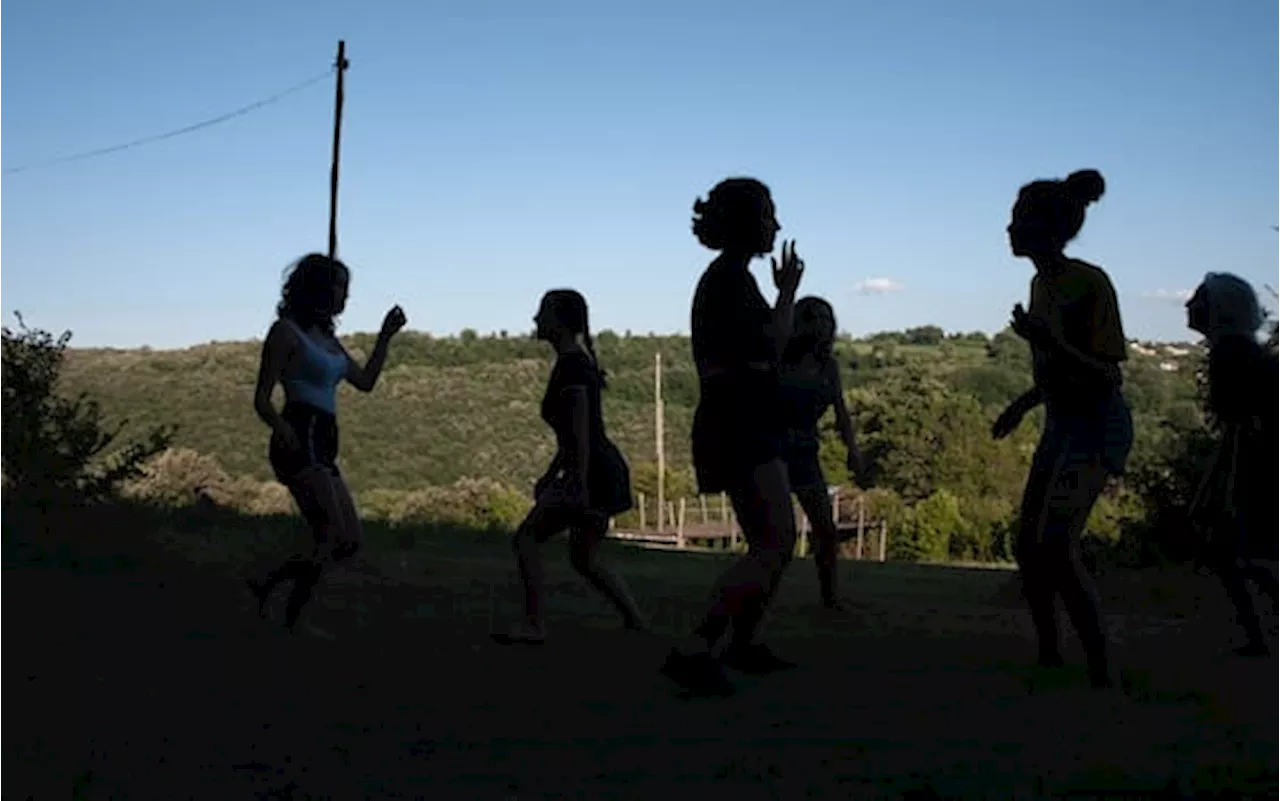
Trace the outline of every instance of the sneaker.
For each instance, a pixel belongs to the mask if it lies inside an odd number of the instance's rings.
[[[797,667],[796,663],[780,658],[766,646],[762,644],[752,644],[750,645],[730,645],[726,650],[723,657],[723,661],[726,666],[748,674],[757,675],[764,675],[789,670]]]
[[[692,695],[711,697],[726,697],[733,694],[734,688],[725,675],[721,666],[709,653],[685,654],[673,648],[668,655],[660,671],[665,676],[680,685]]]

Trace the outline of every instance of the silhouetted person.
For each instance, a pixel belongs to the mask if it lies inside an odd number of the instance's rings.
[[[357,509],[336,462],[339,442],[336,412],[336,389],[343,379],[362,392],[372,392],[382,371],[392,337],[406,324],[406,317],[398,305],[387,312],[371,355],[363,367],[356,363],[335,336],[335,317],[343,311],[347,299],[350,273],[344,263],[312,253],[299,260],[289,271],[277,309],[277,319],[270,328],[263,346],[254,399],[254,410],[272,431],[268,456],[276,478],[289,489],[310,529],[315,544],[310,553],[294,555],[260,581],[248,582],[258,601],[260,614],[276,585],[289,579],[295,582],[286,607],[285,624],[292,630],[327,565],[353,556],[360,547],[361,531]],[[277,382],[283,386],[286,404],[278,413],[271,400]]]
[[[1277,359],[1258,342],[1257,333],[1264,320],[1253,287],[1233,274],[1209,273],[1187,304],[1188,326],[1208,339],[1208,406],[1221,437],[1192,502],[1189,516],[1195,525],[1208,532],[1207,561],[1214,568],[1236,610],[1237,620],[1249,640],[1236,653],[1246,656],[1267,656],[1269,651],[1247,582],[1252,581],[1275,601],[1278,581],[1272,572],[1252,561],[1251,552],[1262,537],[1275,538],[1277,529]]]
[[[513,536],[513,546],[525,593],[524,620],[499,642],[537,644],[545,641],[543,570],[538,552],[540,544],[564,529],[569,531],[570,560],[574,568],[619,611],[628,629],[645,629],[645,621],[623,580],[598,561],[598,549],[607,534],[610,518],[632,508],[629,470],[623,455],[606,435],[601,406],[601,391],[607,380],[598,365],[589,328],[587,305],[581,293],[563,288],[546,293],[535,318],[537,338],[550,343],[558,354],[541,405],[541,417],[555,433],[558,451],[543,477],[535,484],[535,505]]]
[[[818,573],[822,604],[829,609],[840,610],[836,584],[838,534],[827,484],[819,459],[818,421],[829,407],[834,407],[839,433],[848,451],[847,468],[853,474],[861,479],[862,463],[851,418],[845,403],[838,364],[832,355],[837,325],[831,305],[819,297],[805,297],[795,303],[794,332],[783,352],[780,367],[783,413],[786,429],[785,457],[791,489],[798,498],[810,524],[810,538]]]
[[[692,427],[692,454],[700,493],[727,492],[748,545],[748,552],[719,578],[708,612],[687,643],[671,650],[661,672],[693,693],[726,695],[733,689],[723,671],[723,664],[746,672],[765,673],[792,666],[753,640],[768,602],[793,555],[796,531],[784,454],[785,436],[777,369],[781,348],[789,339],[795,294],[804,266],[784,241],[781,265],[774,259],[773,274],[779,293],[774,309],[769,307],[748,268],[752,259],[771,252],[779,227],[768,187],[753,179],[735,178],[723,181],[694,206],[693,233],[704,246],[721,253],[701,276],[692,305],[692,346],[701,392]],[[732,627],[732,641],[717,655],[719,644]]]
[[[1055,598],[1059,593],[1086,651],[1091,682],[1098,687],[1111,686],[1107,644],[1093,584],[1080,558],[1079,541],[1090,513],[1109,475],[1122,474],[1133,442],[1132,416],[1121,391],[1120,363],[1128,357],[1116,293],[1107,275],[1098,267],[1064,255],[1063,250],[1082,228],[1087,206],[1101,197],[1106,186],[1100,173],[1086,169],[1061,180],[1038,180],[1021,188],[1008,230],[1012,254],[1030,259],[1035,267],[1029,312],[1019,304],[1013,310],[1013,329],[1031,344],[1035,387],[1008,406],[993,425],[993,435],[1000,439],[1013,431],[1026,413],[1042,402],[1046,408],[1045,426],[1031,466],[1020,510],[1016,549],[1024,591],[1039,639],[1039,662],[1047,667],[1061,665]]]

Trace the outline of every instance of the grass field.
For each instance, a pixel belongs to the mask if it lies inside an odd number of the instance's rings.
[[[794,565],[764,638],[803,667],[786,675],[738,681],[740,693],[723,701],[683,701],[655,672],[672,638],[688,629],[725,557],[651,552],[610,543],[607,557],[623,571],[659,630],[653,637],[625,633],[570,571],[561,543],[547,546],[552,640],[542,649],[501,648],[486,636],[518,613],[518,591],[505,539],[485,534],[371,532],[367,561],[331,577],[313,612],[335,640],[287,636],[257,616],[238,576],[286,542],[280,523],[181,516],[162,521],[124,516],[102,519],[70,544],[28,546],[5,517],[5,793],[13,798],[463,798],[786,799],[872,797],[1093,797],[1118,792],[1275,796],[1277,789],[1277,674],[1275,661],[1236,659],[1228,609],[1213,578],[1170,572],[1108,572],[1102,579],[1104,604],[1127,691],[1112,696],[1087,690],[1075,640],[1068,638],[1069,669],[1034,672],[1029,626],[1006,571],[893,563],[841,563],[842,590],[852,609],[841,617],[819,611],[812,563]]]

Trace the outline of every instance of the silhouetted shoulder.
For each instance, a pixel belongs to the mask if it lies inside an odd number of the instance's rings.
[[[583,352],[569,352],[558,357],[550,381],[554,391],[559,392],[573,386],[593,386],[599,383],[599,373],[593,361]]]
[[[1208,356],[1209,406],[1224,424],[1232,424],[1256,414],[1275,415],[1274,397],[1276,376],[1275,361],[1256,340],[1245,336],[1227,336],[1212,347]],[[1269,389],[1272,398],[1266,398]]]

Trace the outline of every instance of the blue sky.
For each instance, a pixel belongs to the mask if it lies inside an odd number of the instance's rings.
[[[845,330],[858,334],[935,322],[949,330],[998,330],[1027,293],[1031,266],[1009,256],[1004,229],[1018,187],[1029,180],[1094,166],[1109,183],[1072,252],[1106,267],[1117,287],[1130,337],[1188,339],[1178,294],[1210,270],[1234,271],[1258,285],[1277,282],[1277,4],[1263,0],[1217,3],[1183,0],[807,2],[408,2],[220,2],[13,0],[4,5],[2,155],[5,169],[158,133],[242,106],[325,70],[340,37],[349,48],[340,209],[340,255],[355,271],[344,330],[372,330],[393,301],[404,305],[413,328],[444,334],[463,329],[525,331],[543,289],[572,285],[588,295],[595,329],[686,332],[691,291],[710,256],[689,234],[691,202],[724,176],[752,174],[772,186],[786,236],[795,236],[809,268],[801,291],[830,298]],[[73,329],[74,344],[169,347],[260,336],[270,322],[283,268],[301,253],[325,249],[332,89],[326,82],[229,123],[121,153],[2,177],[2,309],[49,330]],[[756,274],[772,297],[766,264]]]

